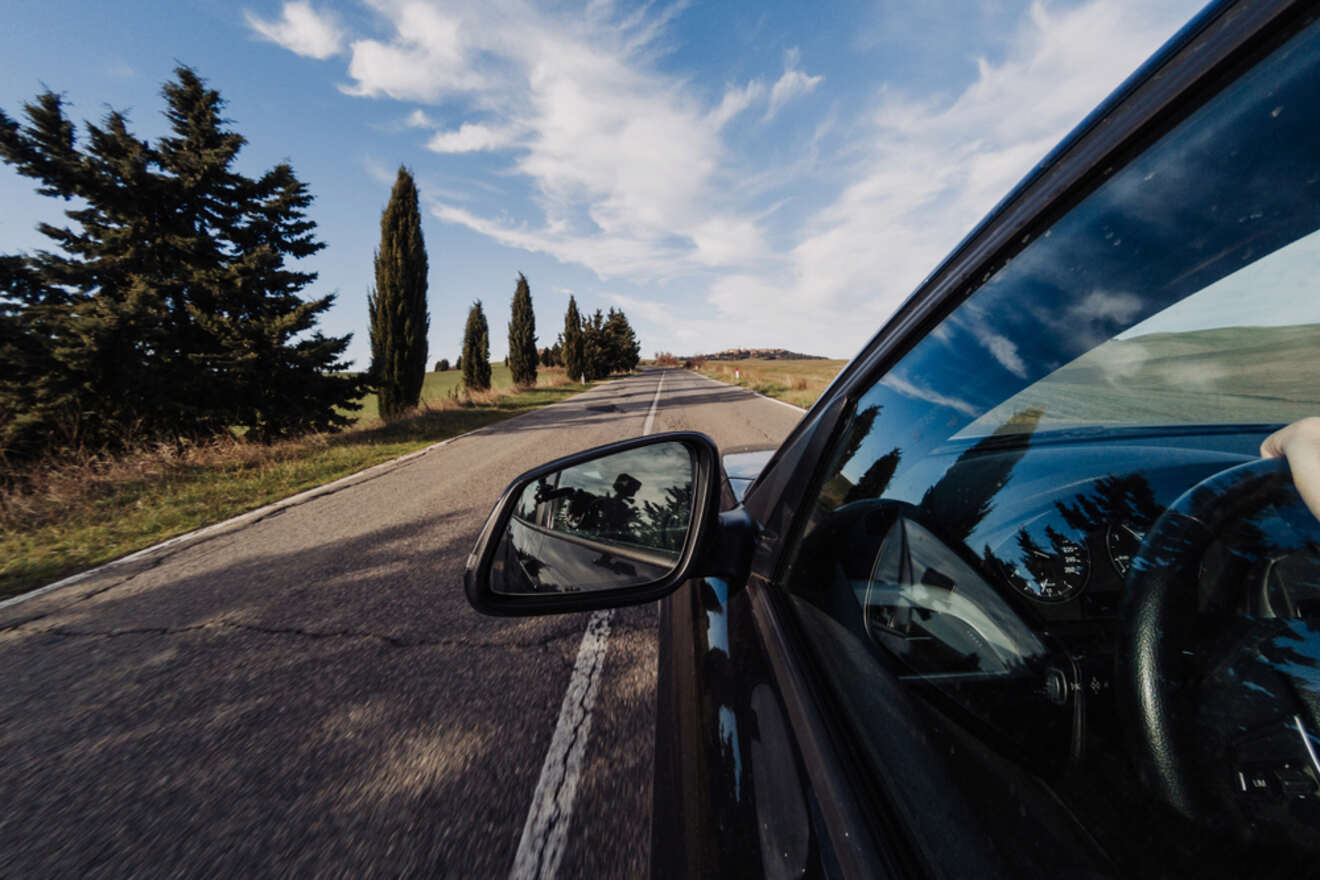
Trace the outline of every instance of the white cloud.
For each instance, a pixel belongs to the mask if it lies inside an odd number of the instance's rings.
[[[440,124],[431,119],[422,109],[418,108],[413,110],[405,120],[405,125],[414,128],[441,128]]]
[[[514,130],[510,128],[496,129],[482,124],[464,123],[456,130],[437,132],[427,144],[427,148],[437,153],[460,153],[476,151],[501,149],[514,143],[516,135]]]
[[[718,107],[707,107],[682,83],[653,69],[666,26],[682,6],[620,13],[610,2],[593,3],[581,19],[555,17],[519,0],[496,4],[461,0],[442,9],[418,0],[376,0],[375,5],[394,35],[352,42],[346,93],[443,105],[468,109],[466,120],[442,126],[428,110],[415,109],[407,119],[409,126],[438,129],[426,146],[440,154],[505,150],[511,171],[530,186],[535,212],[512,218],[453,206],[452,201],[432,206],[436,215],[512,246],[535,250],[588,267],[599,276],[649,280],[759,260],[765,251],[757,217],[722,197],[719,175],[730,157],[720,135],[721,126],[767,92],[759,81],[728,90]]]
[[[364,169],[371,178],[377,182],[391,187],[397,178],[397,171],[390,168],[384,163],[372,156],[363,156],[360,160]]]
[[[1112,3],[1094,2],[1059,12],[1040,2],[1033,3],[1008,56],[1001,63],[979,62],[977,78],[953,99],[942,101],[905,96],[882,88],[870,123],[857,139],[866,145],[848,184],[833,203],[816,213],[793,254],[799,287],[795,293],[840,319],[861,314],[876,316],[876,329],[981,217],[1095,105],[1168,37],[1194,8],[1171,9],[1134,0]],[[998,345],[998,352],[1012,364],[1012,354]]]
[[[539,252],[656,294],[636,301],[669,335],[660,347],[707,330],[718,348],[735,327],[744,345],[777,345],[832,355],[854,353],[962,236],[1076,123],[1192,13],[1196,0],[1151,5],[1143,0],[1091,1],[1066,9],[1035,1],[996,61],[981,60],[965,88],[942,96],[905,93],[879,82],[866,96],[807,72],[797,49],[785,53],[783,73],[772,86],[758,79],[726,84],[714,102],[689,71],[671,72],[656,62],[669,51],[669,29],[683,5],[621,8],[610,0],[593,0],[575,15],[538,7],[526,0],[368,0],[384,26],[379,36],[351,41],[345,93],[427,105],[411,111],[406,124],[428,131],[429,149],[446,154],[490,151],[495,171],[473,176],[464,186],[508,185],[509,198],[431,201],[431,213],[515,249]],[[763,102],[768,124],[790,102],[811,93],[815,137],[777,137],[773,167],[728,123]],[[984,341],[1008,365],[1018,355],[999,341]],[[666,298],[686,296],[681,310]]]
[[[717,128],[721,128],[730,120],[745,110],[765,93],[765,86],[759,80],[753,80],[741,88],[731,86],[727,87],[721,102],[708,116],[709,121]]]
[[[318,59],[326,59],[338,53],[343,45],[343,34],[333,13],[319,13],[308,3],[303,0],[294,0],[283,5],[280,20],[266,20],[247,10],[244,14],[247,24],[262,37],[300,55]]]
[[[885,376],[880,382],[905,396],[949,407],[968,416],[976,416],[980,414],[981,410],[969,403],[960,399],[940,394],[901,377],[895,372]]]
[[[771,89],[769,105],[765,119],[771,119],[785,103],[795,98],[812,92],[823,80],[822,76],[810,76],[797,69],[800,59],[800,52],[796,47],[785,53],[785,71]]]

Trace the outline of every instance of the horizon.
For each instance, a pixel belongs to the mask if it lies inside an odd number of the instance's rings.
[[[381,215],[398,165],[413,169],[422,199],[430,262],[430,360],[456,357],[468,305],[480,298],[491,318],[493,361],[506,354],[505,325],[518,271],[527,274],[537,315],[538,348],[554,344],[570,294],[584,313],[622,308],[647,353],[727,349],[730,330],[760,346],[852,358],[934,267],[1048,151],[1200,8],[1199,1],[1150,7],[1135,0],[1064,2],[1006,0],[805,10],[792,3],[636,5],[599,0],[563,8],[524,2],[250,2],[231,7],[212,0],[160,14],[138,6],[113,12],[81,0],[69,6],[24,5],[0,39],[0,107],[13,118],[45,85],[69,99],[72,120],[98,119],[107,107],[129,111],[135,135],[154,140],[162,131],[160,88],[178,62],[193,66],[225,99],[233,128],[248,140],[236,166],[252,174],[287,159],[317,199],[308,211],[327,249],[295,265],[320,275],[303,295],[339,294],[319,326],[327,335],[355,334],[347,355],[356,370],[367,365],[366,303]],[[62,206],[5,165],[0,172],[0,254],[45,248],[37,222],[63,222]]]

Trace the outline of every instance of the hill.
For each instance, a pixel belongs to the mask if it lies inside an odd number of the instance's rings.
[[[725,361],[754,359],[759,360],[824,360],[824,356],[809,355],[778,348],[763,348],[753,349],[731,348],[717,353],[689,356],[689,360]]]

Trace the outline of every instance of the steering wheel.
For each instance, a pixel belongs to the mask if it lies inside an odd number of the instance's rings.
[[[1122,625],[1117,660],[1116,695],[1139,771],[1145,783],[1183,816],[1218,826],[1225,812],[1212,794],[1203,767],[1196,767],[1197,741],[1203,738],[1188,730],[1185,719],[1197,708],[1189,704],[1197,673],[1186,660],[1198,635],[1204,637],[1205,618],[1198,621],[1198,592],[1202,566],[1207,550],[1228,528],[1286,497],[1300,502],[1285,459],[1258,459],[1217,473],[1186,491],[1154,523],[1131,563],[1121,610]]]

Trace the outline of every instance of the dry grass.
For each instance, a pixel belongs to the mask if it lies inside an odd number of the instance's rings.
[[[359,422],[357,428],[338,434],[316,435],[264,445],[229,438],[177,448],[172,444],[142,448],[117,456],[89,455],[45,462],[0,474],[0,598],[13,594],[330,481],[433,443],[559,400],[586,389],[548,371],[542,382],[532,389],[500,389],[473,395],[471,400],[431,399],[413,415],[385,423],[377,418]]]
[[[810,407],[848,361],[823,359],[797,360],[771,360],[745,359],[733,361],[705,361],[697,366],[697,371],[711,378],[748,388],[759,393],[803,407]]]
[[[488,404],[498,400],[501,394],[529,389],[515,388],[510,369],[499,361],[491,364],[492,395],[481,391],[470,395],[462,386],[461,371],[452,369],[444,372],[428,372],[425,376],[421,396],[422,406],[435,410],[451,409],[468,402]],[[551,388],[571,384],[563,367],[538,367],[537,388]],[[359,401],[361,408],[352,414],[359,424],[369,424],[378,423],[378,407],[375,393],[366,396]]]

